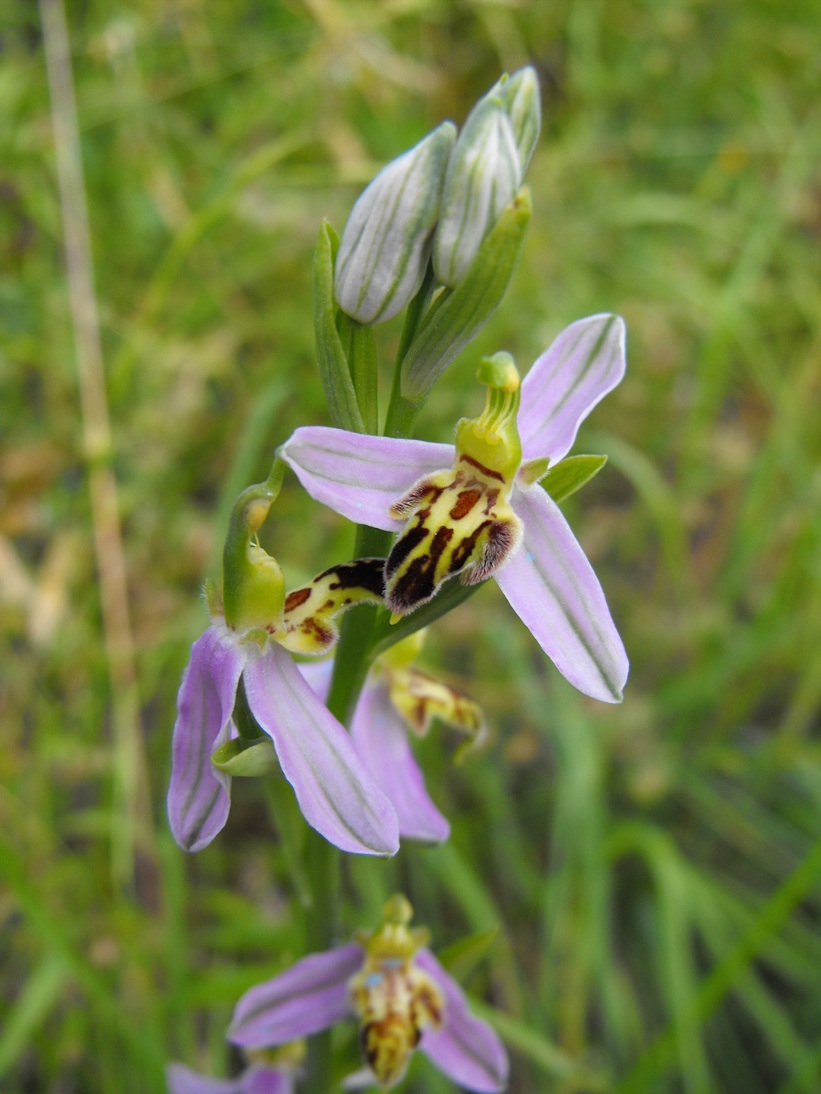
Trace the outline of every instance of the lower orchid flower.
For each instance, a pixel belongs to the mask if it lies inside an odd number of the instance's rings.
[[[429,932],[408,927],[413,912],[405,897],[395,896],[386,905],[381,926],[374,932],[362,932],[355,943],[305,957],[283,973],[248,990],[236,1006],[228,1036],[233,1043],[245,1047],[274,1045],[316,1033],[352,1016],[358,1021],[360,1043],[367,1067],[345,1081],[347,1089],[375,1084],[389,1090],[402,1079],[412,1053],[417,1047],[451,1080],[475,1094],[491,1094],[505,1089],[508,1067],[506,1052],[494,1029],[470,1013],[463,991],[426,947]]]
[[[316,654],[328,651],[337,637],[333,616],[357,602],[381,600],[383,560],[361,560],[329,569],[302,588],[285,595],[283,575],[276,561],[251,540],[268,513],[275,491],[267,484],[245,490],[235,506],[224,558],[224,601],[209,590],[210,626],[194,644],[180,689],[172,746],[172,767],[167,810],[174,839],[186,850],[197,851],[209,844],[225,824],[229,810],[232,774],[260,773],[278,766],[294,790],[305,820],[335,846],[349,852],[390,855],[398,850],[398,825],[393,806],[360,760],[349,735],[308,686],[288,651]]]
[[[397,814],[400,837],[431,843],[442,842],[450,836],[450,825],[431,799],[409,741],[409,732],[420,737],[426,735],[436,718],[468,736],[457,754],[457,759],[483,741],[486,731],[484,716],[478,704],[460,690],[412,665],[422,646],[425,630],[420,630],[390,647],[373,665],[360,695],[351,724],[351,737],[362,761],[390,800]],[[302,662],[298,668],[322,700],[328,693],[333,661]]]
[[[404,615],[430,600],[447,578],[457,575],[469,585],[491,576],[559,671],[582,692],[604,701],[620,702],[629,664],[598,579],[551,494],[564,497],[602,466],[603,458],[577,457],[564,461],[582,421],[605,394],[618,384],[625,372],[624,323],[614,315],[598,315],[577,322],[564,330],[534,364],[521,384],[510,356],[502,353],[484,361],[478,377],[488,388],[486,408],[479,417],[458,422],[455,446],[387,437],[367,436],[327,427],[300,427],[278,452],[313,497],[359,524],[400,532],[386,563],[386,605],[397,615]]]
[[[299,1066],[305,1055],[304,1042],[300,1041],[286,1046],[277,1051],[262,1051],[248,1053],[249,1063],[239,1076],[231,1080],[221,1080],[202,1075],[180,1063],[170,1063],[166,1069],[166,1081],[168,1094],[295,1094]]]

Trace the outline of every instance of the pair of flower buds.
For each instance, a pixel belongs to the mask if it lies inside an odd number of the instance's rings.
[[[457,139],[457,127],[450,121],[443,122],[417,145],[387,165],[371,182],[354,206],[343,233],[335,266],[334,295],[340,309],[362,325],[386,321],[401,312],[418,293],[430,260],[438,283],[452,289],[463,281],[488,234],[517,195],[540,132],[541,121],[538,82],[534,69],[527,67],[511,76],[504,75],[471,111]]]

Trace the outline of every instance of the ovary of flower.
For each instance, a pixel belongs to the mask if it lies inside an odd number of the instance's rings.
[[[403,613],[433,595],[440,580],[461,570],[468,578],[491,573],[507,599],[563,675],[582,692],[607,702],[620,702],[628,670],[627,658],[598,579],[555,502],[538,484],[539,477],[568,453],[581,422],[606,393],[622,379],[625,367],[625,324],[615,315],[597,315],[570,325],[538,359],[522,381],[520,407],[513,422],[521,447],[517,455],[511,430],[495,444],[493,428],[477,429],[485,415],[463,421],[457,431],[456,446],[359,434],[319,427],[300,428],[279,451],[311,495],[355,522],[400,532],[387,566],[387,604]],[[489,522],[464,561],[457,553],[460,540],[467,543],[466,518],[459,520],[459,495],[469,488],[466,481],[456,483],[466,456],[482,465],[479,495],[471,508],[474,518]],[[405,532],[391,512],[393,505],[426,507],[430,491],[442,489],[446,474],[452,487],[445,522],[438,510],[436,530],[428,516],[409,521]],[[493,477],[486,470],[501,475],[510,497],[499,494],[485,516]],[[438,555],[437,531],[454,527],[461,526]],[[495,388],[507,427],[512,419],[504,405],[512,393]],[[522,532],[518,536],[506,509],[499,514],[498,505],[509,506]],[[495,522],[508,529],[506,537],[490,533]],[[492,404],[484,412],[493,418]]]
[[[345,1088],[376,1083],[383,1089],[389,1089],[402,1078],[409,1058],[416,1047],[455,1083],[479,1094],[492,1094],[505,1088],[508,1067],[505,1050],[492,1028],[469,1012],[463,991],[426,947],[428,932],[408,927],[412,912],[405,898],[397,895],[386,904],[382,925],[374,932],[360,932],[355,943],[305,957],[280,975],[249,990],[237,1003],[228,1036],[231,1041],[243,1047],[268,1046],[316,1033],[350,1016],[357,1019],[363,1051],[368,1067],[345,1082]]]

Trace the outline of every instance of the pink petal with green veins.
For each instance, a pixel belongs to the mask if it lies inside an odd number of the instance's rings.
[[[295,1040],[323,1030],[352,1014],[347,987],[349,979],[361,969],[364,959],[364,950],[354,943],[307,956],[277,976],[250,989],[237,1003],[227,1037],[230,1041],[241,1046],[265,1048]]]
[[[393,855],[398,849],[398,823],[393,807],[359,758],[347,732],[318,699],[289,655],[282,648],[270,643],[264,653],[248,664],[243,676],[249,706],[260,727],[271,736],[283,774],[293,787],[301,810],[307,822],[340,849],[354,853]]]
[[[351,735],[358,752],[367,767],[391,801],[398,816],[400,837],[434,843],[446,840],[450,833],[449,823],[439,811],[427,793],[423,776],[410,745],[406,728],[390,700],[385,685],[367,683],[360,697],[351,728]]]
[[[466,998],[460,986],[446,971],[430,951],[422,949],[414,957],[416,964],[435,979],[445,996],[445,1022],[440,1030],[426,1029],[418,1047],[434,1064],[456,1083],[477,1094],[494,1094],[505,1089],[508,1075],[508,1058],[500,1038],[488,1024],[470,1013]]]
[[[624,322],[620,317],[610,314],[601,314],[582,319],[565,328],[532,366],[522,382],[518,423],[525,461],[546,456],[554,463],[564,457],[573,445],[579,426],[600,400],[621,381],[626,367]]]
[[[494,575],[500,588],[514,609],[562,674],[583,693],[606,702],[620,702],[629,667],[625,650],[614,624],[601,586],[590,564],[558,507],[540,487],[534,487],[527,491],[514,493],[513,507],[524,523],[524,539],[519,551]]]
[[[235,638],[223,625],[211,627],[194,643],[178,696],[178,712],[172,743],[172,769],[167,803],[170,826],[176,842],[187,851],[197,851],[208,845],[224,826],[229,812],[230,777],[212,766],[211,757],[213,750],[229,738],[232,726],[231,719],[238,683],[246,658]]]
[[[388,517],[388,509],[418,478],[453,465],[454,446],[412,440],[364,435],[328,427],[301,427],[279,450],[279,455],[292,469],[310,496],[356,523],[397,532],[403,524]]]

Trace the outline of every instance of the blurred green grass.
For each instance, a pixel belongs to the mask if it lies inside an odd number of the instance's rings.
[[[358,190],[378,167],[447,115],[458,120],[501,71],[533,62],[542,76],[546,129],[529,174],[536,213],[522,268],[500,313],[440,383],[418,432],[445,440],[456,417],[478,403],[472,377],[478,353],[508,347],[525,367],[567,321],[604,309],[628,320],[629,376],[584,427],[577,449],[608,452],[609,468],[566,508],[602,579],[634,666],[621,709],[584,701],[556,676],[493,588],[484,589],[433,632],[428,653],[482,700],[498,732],[490,753],[454,770],[438,735],[419,748],[433,793],[454,822],[452,843],[434,851],[408,847],[394,864],[349,862],[345,926],[372,921],[385,894],[404,884],[440,947],[500,923],[502,932],[469,984],[492,1001],[513,1059],[513,1093],[810,1094],[821,1086],[821,911],[819,713],[821,702],[821,323],[821,82],[816,57],[821,15],[815,0],[544,2],[154,0],[69,2],[68,13],[137,660],[140,712],[149,777],[133,834],[125,817],[94,552],[38,6],[5,0],[0,35],[0,436],[0,722],[0,1089],[12,1092],[160,1091],[166,1058],[224,1074],[223,1030],[238,993],[299,955],[303,937],[293,877],[271,830],[262,786],[239,784],[228,829],[206,852],[189,859],[169,841],[163,807],[175,694],[189,645],[205,621],[198,589],[219,551],[226,507],[239,487],[266,474],[274,447],[298,424],[326,421],[312,351],[310,257],[321,216],[340,226]],[[278,503],[267,542],[294,582],[351,551],[351,532],[289,483]],[[449,1089],[420,1059],[405,1086],[411,1092]],[[378,332],[386,361],[399,336],[392,322]],[[133,847],[133,868],[124,873],[116,848]]]

